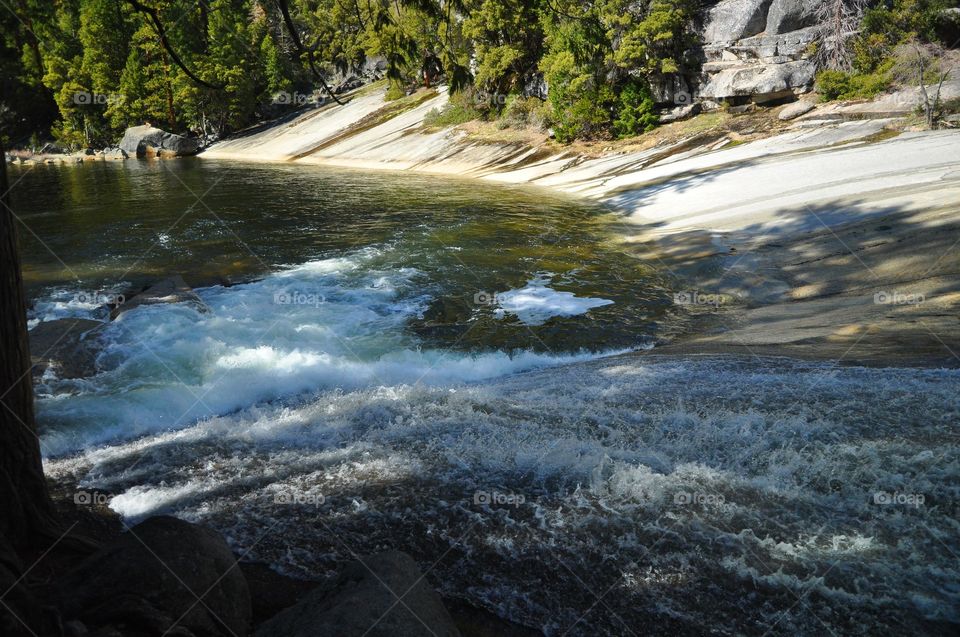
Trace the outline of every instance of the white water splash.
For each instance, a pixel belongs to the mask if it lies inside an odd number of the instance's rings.
[[[266,528],[276,528],[251,554],[292,573],[311,576],[380,546],[401,547],[429,564],[446,555],[432,573],[444,590],[554,634],[624,634],[624,628],[656,620],[665,633],[737,632],[744,622],[793,634],[818,635],[823,621],[840,635],[851,624],[876,633],[896,626],[919,630],[959,621],[957,496],[960,462],[955,430],[960,419],[960,371],[844,368],[785,360],[700,359],[696,361],[621,357],[550,369],[459,387],[397,386],[328,392],[297,407],[263,406],[204,421],[190,427],[46,463],[51,476],[110,493],[113,508],[132,520],[166,511],[223,529],[239,551],[255,543]],[[877,492],[923,493],[923,507],[877,504]],[[276,504],[277,493],[323,494],[323,507]],[[519,506],[476,503],[476,492],[524,496]],[[607,591],[604,611],[575,623],[596,600],[588,590]]]
[[[613,304],[611,300],[596,298],[577,297],[571,292],[556,291],[548,286],[551,277],[550,273],[543,273],[530,280],[524,288],[504,292],[496,295],[499,307],[494,313],[501,318],[507,314],[514,314],[526,325],[541,325],[551,318],[558,317],[574,316],[586,313],[593,308]]]

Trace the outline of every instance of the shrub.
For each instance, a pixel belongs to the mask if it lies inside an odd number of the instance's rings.
[[[427,112],[423,121],[424,126],[436,129],[459,125],[483,117],[483,113],[474,106],[473,93],[468,89],[451,95],[449,102],[442,110],[434,108]]]
[[[505,128],[524,128],[531,127],[541,129],[546,128],[549,105],[545,102],[535,97],[525,97],[514,95],[508,98],[501,114],[501,118],[498,126]]]
[[[618,138],[635,136],[651,130],[658,124],[659,119],[654,109],[654,102],[649,87],[644,83],[635,81],[627,84],[620,92],[618,114],[613,124],[615,133]]]
[[[396,100],[406,96],[406,90],[397,82],[391,81],[388,89],[385,95],[385,99],[388,101]]]
[[[892,60],[888,60],[881,65],[876,72],[868,73],[861,73],[832,70],[824,70],[817,74],[816,81],[816,88],[823,100],[827,101],[841,99],[863,99],[872,97],[882,92],[890,87],[891,81],[890,69],[892,64]]]

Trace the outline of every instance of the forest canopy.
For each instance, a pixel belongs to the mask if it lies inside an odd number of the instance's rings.
[[[47,126],[60,143],[75,147],[111,143],[128,126],[150,122],[174,131],[220,136],[321,94],[317,79],[333,80],[361,70],[368,59],[383,59],[394,98],[425,81],[441,79],[455,90],[466,90],[474,103],[486,100],[499,110],[517,98],[544,100],[546,84],[554,88],[544,110],[565,137],[585,136],[598,132],[639,133],[655,124],[649,80],[689,65],[682,55],[692,42],[691,22],[699,0],[600,0],[591,3],[563,0],[237,0],[16,0],[12,11],[4,12],[3,66],[6,79],[4,125],[13,144]]]
[[[325,86],[362,72],[371,60],[380,60],[388,82],[387,98],[398,98],[419,86],[442,83],[457,93],[448,113],[433,115],[435,124],[495,117],[534,122],[553,129],[558,139],[629,137],[649,130],[658,123],[658,86],[697,73],[700,62],[695,54],[706,0],[11,0],[0,13],[3,30],[0,53],[4,87],[0,114],[5,142],[24,146],[32,136],[51,134],[60,144],[73,148],[114,144],[126,127],[149,122],[169,130],[208,138],[221,136],[310,102],[332,98]],[[858,96],[883,89],[890,81],[891,57],[896,44],[910,37],[937,38],[932,18],[956,0],[832,0],[842,11],[854,13],[858,29],[843,44],[845,68],[831,69],[819,79],[825,93],[833,97]]]

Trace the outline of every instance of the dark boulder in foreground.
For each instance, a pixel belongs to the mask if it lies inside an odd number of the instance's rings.
[[[340,637],[402,637],[428,635],[451,637],[461,635],[439,596],[429,587],[415,561],[407,554],[397,551],[387,551],[349,564],[337,577],[315,589],[298,603],[265,622],[257,629],[256,637],[313,637],[319,635],[336,635]]]
[[[103,327],[104,322],[77,318],[65,318],[41,322],[28,332],[34,377],[39,380],[48,369],[61,378],[84,378],[92,376],[96,373],[96,357],[100,349],[96,337],[97,330]]]
[[[248,634],[251,617],[251,604],[247,583],[229,547],[218,532],[165,515],[151,518],[129,530],[112,543],[99,550],[60,580],[58,587],[62,616],[67,620],[79,620],[87,627],[109,627],[124,635],[176,635],[219,636]]]
[[[121,150],[131,156],[141,157],[152,156],[184,156],[195,155],[201,148],[196,140],[164,131],[148,124],[141,126],[131,127],[126,130],[119,146]]]
[[[24,566],[4,536],[0,533],[0,601],[0,635],[7,637],[27,637],[40,631],[52,635],[57,629],[57,618],[51,609],[43,607],[25,585]]]

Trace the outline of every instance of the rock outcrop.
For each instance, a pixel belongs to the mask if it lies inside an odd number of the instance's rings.
[[[96,337],[96,331],[103,327],[104,322],[78,318],[65,318],[38,323],[28,334],[34,376],[37,381],[49,370],[60,378],[85,378],[96,374],[96,357],[100,350]]]
[[[817,37],[815,0],[722,0],[706,12],[703,34],[702,59],[702,75],[696,83],[695,96],[701,100],[723,100],[736,103],[789,101],[812,87],[816,67],[810,59],[811,45]]]
[[[296,604],[259,626],[254,637],[312,637],[316,635],[337,635],[341,637],[394,637],[430,634],[440,637],[457,637],[460,633],[438,595],[428,586],[415,562],[409,555],[396,551],[387,551],[350,564],[332,581],[317,588]]]
[[[781,34],[813,26],[816,24],[816,13],[818,3],[812,0],[773,0],[768,11],[764,32],[769,33],[776,33]]]
[[[200,312],[206,312],[210,310],[202,300],[185,281],[181,276],[175,275],[157,282],[118,306],[111,313],[111,318],[116,318],[124,313],[141,306],[176,303],[188,303]]]
[[[68,620],[78,620],[88,627],[111,627],[126,635],[154,634],[219,636],[249,634],[251,607],[247,584],[230,549],[221,536],[213,530],[171,517],[160,516],[147,519],[89,557],[74,570],[57,582],[62,616]]]
[[[805,114],[814,109],[816,105],[812,101],[800,100],[781,109],[778,114],[778,119],[781,121],[788,121]]]
[[[121,151],[125,152],[128,156],[144,157],[151,156],[186,156],[198,154],[200,147],[196,140],[164,131],[148,124],[141,126],[131,127],[126,130],[119,146]]]
[[[707,17],[703,33],[704,41],[710,43],[731,42],[760,33],[764,30],[767,20],[767,14],[772,0],[722,0],[707,12]]]

